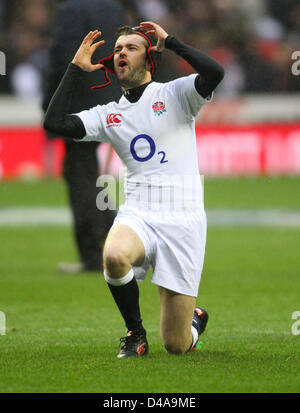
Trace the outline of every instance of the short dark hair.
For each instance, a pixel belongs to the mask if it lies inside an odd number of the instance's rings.
[[[119,26],[115,34],[115,38],[116,36],[117,38],[123,35],[125,35],[136,34],[136,30],[133,28],[127,25]]]

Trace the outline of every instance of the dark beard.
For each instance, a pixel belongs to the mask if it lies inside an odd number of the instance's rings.
[[[117,76],[119,83],[123,88],[128,89],[134,88],[139,86],[145,77],[147,71],[146,66],[143,66],[138,68],[134,71],[132,77],[130,72],[126,79],[119,79],[119,77]]]

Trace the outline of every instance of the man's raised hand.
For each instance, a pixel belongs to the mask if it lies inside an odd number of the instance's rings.
[[[89,32],[85,37],[82,42],[73,59],[72,63],[78,66],[85,71],[90,72],[104,68],[103,64],[92,64],[91,61],[92,56],[96,49],[106,41],[102,40],[95,43],[93,42],[101,35],[101,31],[95,30]]]
[[[165,45],[165,39],[167,38],[168,34],[162,27],[157,24],[153,22],[148,21],[146,22],[141,22],[140,24],[140,28],[148,34],[154,36],[158,39],[157,40],[156,46],[153,46],[151,50],[160,52],[164,49]]]

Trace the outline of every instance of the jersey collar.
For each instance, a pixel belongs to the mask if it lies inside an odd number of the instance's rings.
[[[138,101],[142,95],[144,91],[149,84],[153,82],[152,79],[151,81],[142,85],[138,87],[126,90],[123,95],[129,102],[134,103]]]

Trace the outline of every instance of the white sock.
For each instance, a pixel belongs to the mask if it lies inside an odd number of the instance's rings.
[[[132,268],[126,275],[118,279],[112,278],[109,276],[108,275],[104,269],[104,277],[108,284],[115,286],[120,286],[124,285],[128,283],[134,278],[134,273]]]
[[[195,345],[197,341],[199,336],[198,333],[197,329],[193,326],[191,326],[191,330],[193,339],[193,342],[191,347],[192,349]]]

